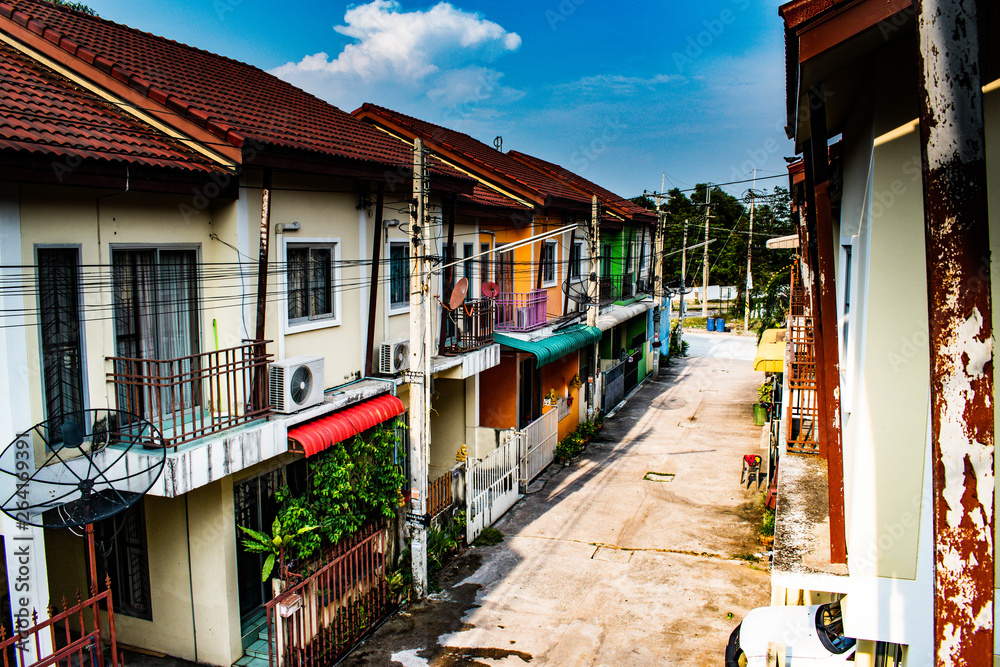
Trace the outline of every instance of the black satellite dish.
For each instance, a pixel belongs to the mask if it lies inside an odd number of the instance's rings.
[[[165,449],[162,436],[150,422],[133,414],[111,409],[93,409],[73,412],[43,422],[20,434],[0,454],[0,510],[20,523],[47,528],[66,528],[84,526],[112,516],[128,508],[146,494],[160,476],[165,464]]]
[[[562,288],[569,299],[577,303],[585,306],[593,304],[594,300],[590,295],[591,285],[599,279],[592,273],[589,280],[569,279],[563,281]],[[598,302],[600,306],[608,305],[618,300],[621,293],[619,288],[612,279],[601,279]]]

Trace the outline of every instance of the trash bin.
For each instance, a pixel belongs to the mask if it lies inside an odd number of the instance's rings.
[[[716,330],[715,327],[716,318],[710,317],[709,318],[708,316],[706,325],[707,331],[712,331]]]
[[[725,332],[725,322],[724,318],[715,318],[715,330],[718,332]]]

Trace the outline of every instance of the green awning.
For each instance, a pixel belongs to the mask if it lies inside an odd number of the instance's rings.
[[[495,342],[536,356],[538,368],[582,348],[600,341],[602,334],[600,328],[584,326],[565,330],[539,340],[531,341],[500,333],[494,333]]]

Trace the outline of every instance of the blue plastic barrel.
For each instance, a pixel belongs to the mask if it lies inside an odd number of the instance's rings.
[[[710,317],[709,318],[708,316],[706,325],[707,331],[713,331],[715,330],[715,326],[716,318]]]
[[[725,322],[724,318],[715,318],[715,330],[718,332],[725,332]]]

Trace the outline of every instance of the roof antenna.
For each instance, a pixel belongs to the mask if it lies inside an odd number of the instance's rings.
[[[502,148],[503,142],[502,136],[498,135],[494,140],[494,145],[497,150],[501,152],[502,152]]]

